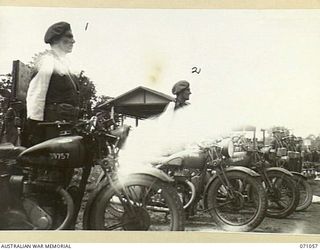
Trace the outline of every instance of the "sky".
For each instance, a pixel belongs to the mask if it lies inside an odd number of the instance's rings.
[[[10,73],[13,60],[18,60],[28,63],[34,54],[49,48],[42,39],[49,25],[59,21],[70,22],[76,42],[73,51],[69,56],[75,71],[83,70],[95,84],[99,95],[117,96],[138,86],[145,86],[170,95],[173,84],[179,80],[184,79],[190,81],[192,94],[190,100],[196,111],[202,113],[203,122],[221,120],[228,124],[245,122],[263,128],[279,125],[288,127],[297,135],[306,136],[311,133],[318,135],[320,131],[320,103],[319,99],[320,91],[320,10],[189,10],[113,9],[0,7],[0,74]],[[193,66],[201,69],[200,74],[192,73]]]

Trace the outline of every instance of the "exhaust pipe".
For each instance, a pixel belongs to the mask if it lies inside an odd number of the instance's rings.
[[[74,215],[74,204],[73,200],[71,196],[66,190],[59,186],[60,187],[57,187],[55,191],[63,197],[67,204],[67,214],[63,222],[62,223],[56,230],[61,230],[68,229],[68,227],[69,227]]]

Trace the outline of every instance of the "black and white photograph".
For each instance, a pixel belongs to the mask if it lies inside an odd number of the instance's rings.
[[[0,141],[0,231],[58,230],[83,231],[178,231],[224,233],[233,232],[280,235],[320,235],[320,69],[320,9],[162,9],[27,7],[0,6]]]

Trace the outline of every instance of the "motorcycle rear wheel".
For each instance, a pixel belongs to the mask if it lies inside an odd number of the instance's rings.
[[[184,230],[184,216],[183,207],[179,197],[175,189],[170,184],[149,176],[139,176],[132,175],[130,178],[123,182],[118,181],[106,187],[100,192],[92,209],[90,221],[91,229],[98,230],[155,231],[180,231]]]
[[[266,195],[262,185],[253,177],[248,174],[241,172],[227,172],[226,175],[232,187],[228,187],[234,190],[234,198],[230,197],[229,193],[219,178],[217,178],[213,181],[208,190],[207,201],[210,214],[215,222],[216,222],[219,228],[226,231],[235,231],[242,232],[251,231],[259,225],[264,220],[267,202]]]

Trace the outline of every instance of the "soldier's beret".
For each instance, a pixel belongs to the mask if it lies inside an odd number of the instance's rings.
[[[53,41],[58,39],[63,36],[65,32],[70,31],[71,31],[71,28],[69,23],[65,22],[59,22],[50,26],[47,31],[44,38],[45,43],[47,43],[51,44]]]
[[[179,81],[173,86],[172,91],[173,94],[177,94],[183,90],[189,87],[190,86],[189,82],[188,82],[184,80],[180,80],[182,81]]]

